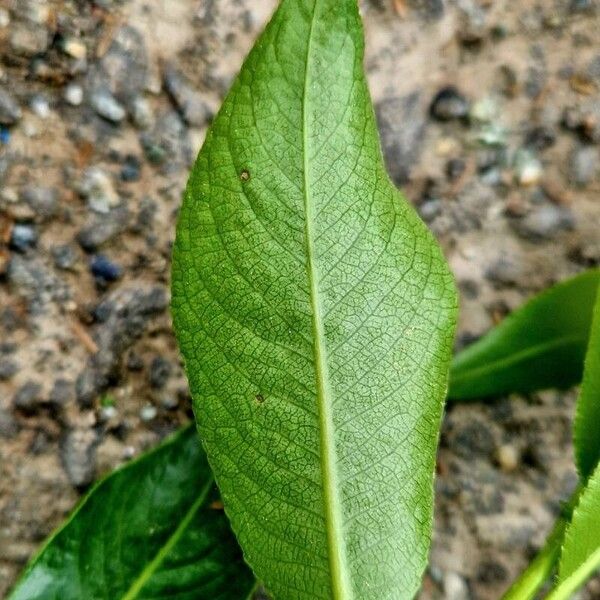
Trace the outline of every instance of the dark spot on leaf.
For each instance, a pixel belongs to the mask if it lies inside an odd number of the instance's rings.
[[[263,404],[265,401],[265,399],[263,395],[259,393],[255,397],[256,401],[260,404]]]
[[[241,173],[240,175],[240,179],[244,182],[250,181],[249,180],[250,178],[250,174],[248,170],[244,169]]]

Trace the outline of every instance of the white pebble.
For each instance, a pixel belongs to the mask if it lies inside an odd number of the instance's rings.
[[[64,91],[64,98],[67,103],[73,106],[78,106],[82,104],[83,98],[83,90],[81,86],[77,84],[72,83],[67,85]]]

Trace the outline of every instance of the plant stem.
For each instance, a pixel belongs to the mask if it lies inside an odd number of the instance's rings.
[[[578,486],[569,501],[564,504],[563,509],[543,547],[526,569],[503,596],[502,600],[532,600],[538,591],[550,576],[559,560],[566,528],[570,521],[574,508],[577,504],[582,486]]]
[[[553,570],[555,565],[559,558],[565,531],[568,522],[565,517],[560,517],[557,521],[544,546],[525,570],[504,595],[502,600],[532,600],[537,592],[549,577]]]

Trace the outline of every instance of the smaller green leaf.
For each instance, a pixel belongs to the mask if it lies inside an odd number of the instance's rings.
[[[168,598],[172,600],[239,600],[247,597],[254,585],[254,578],[246,565],[223,512],[218,506],[219,498],[210,469],[194,428],[189,425],[158,447],[112,473],[93,488],[63,526],[49,540],[27,568],[9,600],[124,600]]]
[[[586,480],[594,470],[600,459],[600,291],[597,297],[588,349],[586,356],[583,380],[580,395],[578,400],[574,428],[574,439],[577,464],[582,480]]]
[[[600,280],[600,270],[594,269],[563,282],[535,297],[513,313],[483,337],[457,355],[452,363],[449,397],[455,400],[463,400],[519,392],[523,393],[554,387],[563,389],[579,383],[582,377],[584,359],[589,339],[594,305]]]
[[[549,595],[547,599],[558,600],[567,599],[593,575],[600,567],[600,465],[590,478],[586,487],[581,495],[579,503],[573,514],[572,520],[567,529],[563,546],[559,568],[558,584],[554,591]]]

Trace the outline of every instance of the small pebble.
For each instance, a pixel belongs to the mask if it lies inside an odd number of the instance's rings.
[[[33,212],[36,220],[43,221],[47,221],[56,215],[58,208],[58,192],[56,188],[50,187],[29,185],[23,189],[19,195],[19,199],[29,207]]]
[[[161,356],[155,356],[150,364],[149,375],[149,380],[150,384],[153,389],[162,389],[171,375],[172,370],[172,366],[170,362]]]
[[[514,161],[515,173],[518,183],[522,186],[529,186],[537,184],[541,180],[543,173],[543,167],[541,162],[530,150],[522,148],[516,152]]]
[[[92,106],[98,115],[114,123],[120,123],[125,118],[126,114],[125,108],[122,106],[110,92],[101,90],[93,93],[90,99]]]
[[[147,422],[152,421],[157,415],[157,408],[152,405],[145,405],[140,411],[140,417],[142,421]]]
[[[195,89],[191,85],[187,78],[172,65],[168,64],[165,68],[164,77],[165,88],[174,101],[182,116],[189,125],[199,127],[206,124],[211,115],[210,110],[203,100],[201,94]]]
[[[61,445],[61,458],[66,472],[72,485],[78,488],[82,488],[87,486],[92,483],[95,475],[96,465],[96,449],[99,441],[97,433],[92,429],[74,429],[67,433]]]
[[[143,96],[136,96],[133,101],[131,109],[133,122],[139,129],[147,129],[152,126],[154,119],[153,113],[149,103]]]
[[[553,204],[546,204],[537,207],[521,220],[515,222],[515,226],[518,232],[525,237],[535,240],[544,239],[550,239],[560,232],[568,229],[572,229],[574,225],[574,219],[572,213],[566,208],[556,206]]]
[[[0,437],[7,439],[13,438],[19,432],[19,427],[17,422],[11,413],[5,410],[0,407]]]
[[[434,200],[429,200],[421,204],[418,209],[421,216],[426,222],[430,222],[434,220],[442,211],[442,202],[437,199],[432,199]]]
[[[99,254],[99,255],[94,256],[90,262],[90,270],[95,277],[107,282],[113,282],[119,279],[122,275],[122,268],[103,255]]]
[[[498,114],[498,105],[496,100],[490,96],[486,96],[473,104],[469,114],[470,118],[474,121],[482,123],[488,123],[494,121]]]
[[[18,372],[19,368],[18,364],[14,360],[8,359],[0,360],[0,381],[8,381]]]
[[[85,44],[80,40],[72,37],[68,37],[63,40],[62,44],[62,48],[63,52],[68,55],[75,59],[82,60],[87,57],[87,49]]]
[[[446,164],[446,175],[450,181],[454,181],[461,177],[465,171],[466,167],[466,164],[464,160],[457,158],[449,160]]]
[[[570,12],[575,13],[587,12],[595,9],[595,0],[571,0],[570,7]]]
[[[0,8],[0,28],[7,28],[10,23],[10,14],[6,8]]]
[[[445,600],[469,600],[470,596],[467,583],[463,577],[457,573],[449,571],[449,572],[444,573],[443,580],[444,596]]]
[[[0,124],[9,126],[14,124],[22,117],[22,112],[17,102],[9,92],[1,88],[0,89]]]
[[[38,239],[37,233],[33,225],[25,224],[15,224],[12,229],[9,247],[18,252],[24,253],[31,248],[36,246]]]
[[[100,412],[101,419],[104,421],[108,421],[115,418],[117,416],[118,412],[115,406],[112,405],[109,405],[101,407]]]
[[[123,164],[120,175],[121,180],[125,182],[130,182],[139,181],[140,177],[141,167],[141,163],[139,159],[134,155],[127,155]]]
[[[520,460],[519,450],[514,446],[510,444],[503,444],[498,449],[496,453],[496,459],[501,469],[506,472],[512,472],[518,468]]]
[[[39,25],[21,22],[15,24],[11,31],[9,40],[12,51],[18,56],[29,57],[45,53],[50,43],[50,31],[45,25]]]
[[[51,112],[50,107],[48,100],[45,96],[41,95],[35,95],[30,102],[30,107],[33,113],[42,119],[47,119],[50,115]]]
[[[593,146],[583,146],[575,149],[572,153],[570,163],[570,173],[569,177],[572,183],[582,187],[587,185],[595,178],[598,173],[600,164],[600,160],[598,148]]]
[[[94,211],[101,214],[108,214],[110,210],[120,204],[120,199],[114,188],[111,177],[105,171],[99,167],[90,167],[84,172],[79,187],[79,191],[82,196],[87,198],[89,207]]]
[[[433,118],[439,121],[449,121],[455,119],[461,119],[466,117],[469,113],[470,106],[468,101],[459,91],[455,86],[447,86],[439,91],[434,98],[430,106],[430,113]]]
[[[74,248],[68,244],[60,245],[52,247],[51,252],[56,267],[63,270],[71,270],[77,262],[77,254]]]
[[[35,411],[41,399],[41,386],[35,382],[29,381],[18,389],[14,396],[12,401],[15,408],[24,412],[30,413]]]
[[[0,143],[3,145],[8,145],[10,142],[11,137],[10,132],[11,131],[4,126],[5,125],[0,125]]]
[[[62,378],[58,378],[54,383],[49,395],[49,403],[57,408],[63,407],[75,398],[74,387],[72,382]]]
[[[82,87],[79,84],[71,83],[65,87],[63,96],[66,102],[72,106],[79,106],[82,104],[84,95]]]

